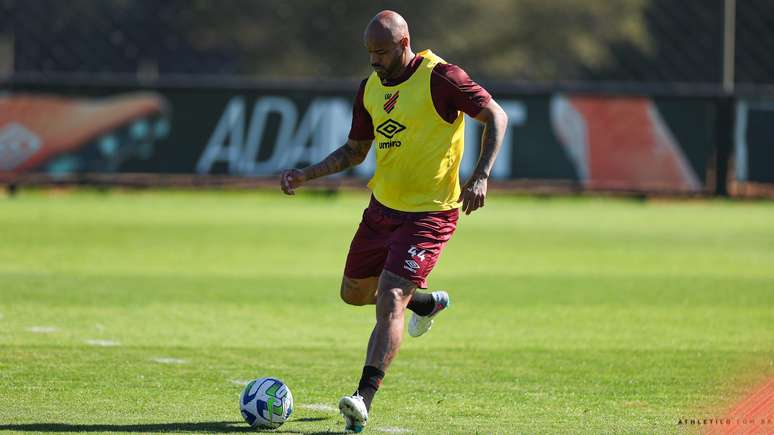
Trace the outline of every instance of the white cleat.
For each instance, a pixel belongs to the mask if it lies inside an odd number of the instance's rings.
[[[360,433],[367,423],[368,417],[368,412],[363,399],[360,395],[355,394],[351,396],[344,396],[339,402],[339,409],[345,421],[345,432],[349,432]]]
[[[445,291],[435,291],[430,293],[435,301],[435,308],[428,316],[420,316],[413,312],[409,322],[408,331],[409,335],[413,337],[418,337],[424,334],[431,329],[434,317],[450,305],[450,301],[448,293]]]

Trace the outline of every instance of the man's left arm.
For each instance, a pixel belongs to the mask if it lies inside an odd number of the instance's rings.
[[[462,191],[458,200],[462,202],[462,211],[468,214],[484,206],[487,192],[487,180],[490,175],[498,152],[503,141],[507,124],[507,115],[495,100],[491,99],[487,105],[475,116],[476,120],[484,124],[481,142],[481,150],[477,164],[473,173],[462,187]]]

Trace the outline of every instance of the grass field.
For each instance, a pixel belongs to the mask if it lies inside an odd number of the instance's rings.
[[[273,192],[72,192],[24,191],[17,198],[0,198],[0,431],[39,432],[163,432],[210,433],[247,431],[236,404],[243,381],[260,376],[274,375],[288,382],[297,403],[292,419],[277,432],[303,433],[340,432],[343,426],[335,408],[338,398],[353,391],[362,367],[365,345],[373,324],[373,308],[347,306],[339,300],[338,289],[346,251],[367,199],[364,193],[283,197]],[[681,418],[718,417],[751,386],[774,373],[774,204],[720,201],[654,202],[602,199],[544,199],[491,196],[484,210],[463,218],[431,278],[431,287],[449,289],[453,307],[439,318],[429,335],[416,339],[407,337],[374,403],[368,433],[691,433],[701,428],[677,424]]]

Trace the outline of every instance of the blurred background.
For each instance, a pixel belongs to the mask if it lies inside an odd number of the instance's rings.
[[[351,105],[358,83],[370,73],[362,36],[364,26],[379,9],[394,9],[408,19],[415,51],[428,48],[463,68],[490,91],[510,115],[509,131],[494,176],[503,187],[545,191],[600,191],[721,195],[764,195],[774,182],[774,4],[768,0],[623,0],[609,3],[574,0],[401,1],[149,0],[0,0],[0,179],[7,184],[44,183],[168,184],[173,183],[261,183],[285,167],[302,166],[319,159],[345,142],[350,123]],[[468,122],[463,176],[475,165],[480,127]],[[364,165],[325,183],[362,185],[374,168],[371,158]]]

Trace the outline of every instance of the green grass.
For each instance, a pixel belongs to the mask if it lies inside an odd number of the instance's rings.
[[[330,407],[356,386],[374,316],[372,307],[350,307],[339,301],[338,290],[347,249],[368,197],[362,193],[287,198],[273,192],[75,192],[23,191],[19,197],[0,200],[0,431],[41,432],[236,432],[248,430],[238,412],[239,381],[269,375],[283,378],[293,390],[297,407],[292,419],[277,432],[310,433],[342,430],[341,419]],[[375,401],[367,430],[373,434],[402,430],[420,433],[670,433],[697,430],[677,424],[680,418],[716,417],[744,390],[774,370],[774,204],[719,201],[648,202],[602,199],[531,199],[494,195],[482,211],[464,217],[430,279],[431,286],[450,290],[453,307],[439,318],[428,337],[406,339]],[[119,346],[93,346],[86,340],[111,340]],[[183,364],[159,364],[155,358],[179,358]],[[57,328],[51,333],[32,332],[34,327]]]

